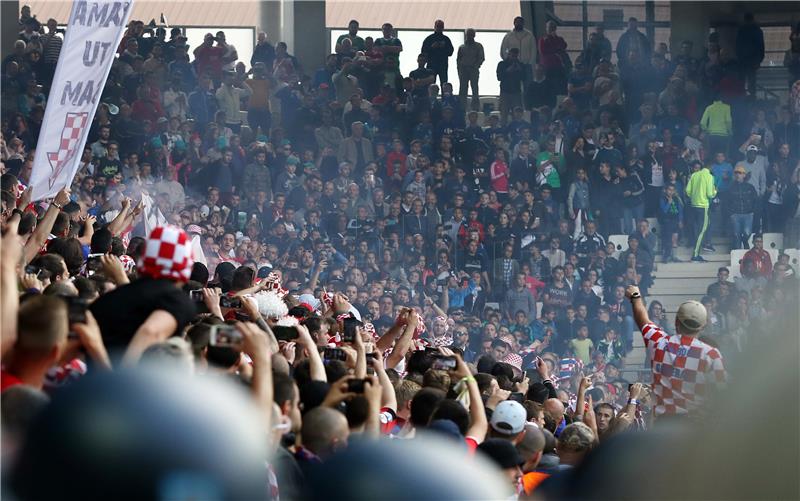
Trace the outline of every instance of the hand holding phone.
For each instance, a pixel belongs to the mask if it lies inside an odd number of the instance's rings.
[[[242,344],[242,334],[237,330],[235,326],[226,324],[225,324],[211,326],[209,338],[209,346],[219,347],[240,348]]]

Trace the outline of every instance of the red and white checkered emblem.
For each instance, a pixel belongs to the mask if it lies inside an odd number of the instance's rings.
[[[167,278],[179,281],[185,281],[189,280],[194,261],[190,241],[186,233],[180,228],[168,225],[153,229],[146,243],[145,254],[141,256],[138,268],[140,274],[154,278]]]
[[[52,172],[48,180],[50,188],[52,188],[63,169],[75,155],[82,132],[83,128],[86,127],[89,121],[87,112],[77,113],[73,112],[66,113],[64,128],[63,126],[58,152],[48,152],[47,156],[51,166]]]

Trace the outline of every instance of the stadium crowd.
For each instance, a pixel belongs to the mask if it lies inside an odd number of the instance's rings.
[[[739,29],[735,54],[722,49],[713,32],[704,47],[654,45],[632,19],[614,50],[599,25],[573,62],[553,20],[538,39],[518,17],[502,42],[503,60],[494,68],[483,68],[484,52],[474,30],[467,30],[464,44],[454,48],[439,19],[419,50],[417,70],[402,76],[397,54],[408,49],[388,22],[381,38],[361,37],[354,19],[321,68],[305,68],[282,41],[274,45],[260,32],[251,60],[242,62],[223,31],[206,34],[202,44],[189,48],[183,31],[131,21],[118,51],[73,182],[49,202],[32,202],[28,183],[46,106],[63,38],[55,19],[42,23],[23,6],[18,42],[2,63],[2,353],[3,455],[14,465],[9,484],[20,499],[45,497],[56,487],[29,474],[46,460],[67,475],[104,455],[75,459],[51,422],[83,399],[94,375],[121,378],[131,367],[169,367],[184,375],[235,380],[248,389],[271,447],[261,497],[300,499],[324,476],[320,467],[372,437],[411,439],[438,436],[494,463],[505,479],[491,497],[528,497],[542,484],[543,495],[558,496],[559,478],[610,437],[674,416],[690,421],[704,414],[704,403],[728,380],[723,359],[736,356],[758,342],[751,332],[798,301],[798,278],[784,253],[773,264],[760,233],[784,233],[785,248],[800,246],[800,25],[793,29],[785,61],[791,75],[786,103],[756,100],[754,77],[764,55],[763,35],[750,15]],[[730,235],[732,248],[749,248],[735,283],[723,267],[701,301],[686,301],[671,321],[661,303],[646,300],[657,263],[678,262],[677,247],[689,247],[692,261],[704,261],[712,233]],[[479,111],[478,75],[495,71],[501,88],[496,111]],[[648,350],[647,370],[624,363],[639,334]],[[128,480],[116,471],[97,488],[108,496]],[[152,497],[147,471],[131,496]],[[62,433],[89,433],[78,420],[65,422]],[[104,388],[108,405],[122,405],[123,394]],[[457,92],[447,78],[454,58],[460,84]],[[627,234],[627,249],[617,249],[608,236]],[[134,387],[128,405],[149,405]],[[658,238],[647,218],[658,219]]]

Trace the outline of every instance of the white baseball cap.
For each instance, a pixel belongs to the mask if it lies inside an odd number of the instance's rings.
[[[512,400],[506,400],[497,405],[490,421],[490,425],[496,432],[507,435],[514,435],[523,431],[526,422],[527,414],[525,409],[519,402]]]
[[[697,301],[691,300],[681,304],[677,312],[676,317],[679,324],[689,332],[698,332],[704,328],[707,322],[707,311],[704,305]]]

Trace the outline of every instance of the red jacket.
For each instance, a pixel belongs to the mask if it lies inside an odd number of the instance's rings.
[[[743,276],[750,278],[760,276],[770,279],[773,269],[770,255],[768,251],[761,249],[752,248],[743,256],[741,263],[740,271]],[[752,271],[745,271],[749,269]]]

